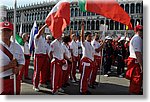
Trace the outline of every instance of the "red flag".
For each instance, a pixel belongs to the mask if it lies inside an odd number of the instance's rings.
[[[131,18],[130,17],[123,9],[115,0],[86,0],[86,10],[92,12],[99,14],[107,18],[109,18],[115,21],[117,21],[126,25],[129,26],[130,30],[132,27],[130,21]]]
[[[64,30],[67,26],[68,25],[70,24],[70,1],[68,0],[62,0],[60,1],[56,4],[48,15],[45,22],[46,22],[46,23],[51,31],[54,38],[58,38],[61,37]]]

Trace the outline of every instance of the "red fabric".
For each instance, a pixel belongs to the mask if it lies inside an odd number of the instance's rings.
[[[13,30],[13,24],[7,21],[3,21],[5,22],[0,22],[0,29],[4,29],[4,28],[8,29]]]
[[[63,60],[55,60],[51,63],[51,67],[52,77],[51,75],[52,81],[51,80],[52,84],[51,83],[52,87],[52,92],[55,93],[58,89],[62,87],[62,78],[63,74],[61,61]]]
[[[90,81],[89,77],[90,79],[90,73],[91,75],[92,68],[94,64],[94,62],[88,58],[87,59],[86,57],[82,59],[80,65],[81,63],[80,67],[82,68],[81,78],[80,76],[80,92],[85,93],[88,89],[88,82]],[[84,68],[84,63],[90,63],[90,66],[85,66]]]
[[[44,54],[35,54],[34,65],[34,69],[33,82],[33,86],[34,84],[35,88],[38,88],[39,82],[43,84],[43,82],[44,84],[46,80],[45,79],[45,68],[47,67],[45,63],[46,61],[46,55]]]
[[[30,61],[30,59],[25,59],[25,64],[21,69],[19,73],[20,80],[22,80],[23,74],[25,78],[28,78],[28,73]]]
[[[63,84],[64,84],[68,82],[70,73],[70,68],[71,70],[72,64],[70,63],[68,63],[68,67],[67,70],[63,70],[63,78],[62,76]]]
[[[95,82],[98,70],[99,68],[100,70],[101,61],[101,57],[99,56],[94,56],[94,58],[95,66],[91,68],[93,68],[92,71],[91,75],[90,84],[94,84],[94,82]]]
[[[14,95],[14,80],[12,79],[1,79],[0,77],[0,86],[1,90],[0,88],[0,94],[3,95]],[[19,95],[20,93],[20,86],[21,86],[19,78],[17,78],[16,83],[16,94]]]
[[[120,7],[120,5],[114,0],[97,0],[99,1],[95,0],[86,0],[86,7],[85,7],[87,11],[96,13],[108,18],[113,19],[111,20],[117,21],[124,24],[128,26],[130,30],[132,28],[132,24],[130,22],[130,16],[124,11],[122,7]]]
[[[135,63],[135,59],[131,58],[128,58],[128,64],[127,65],[128,69],[133,69],[132,73],[131,74],[130,82],[129,91],[130,93],[139,94],[140,94],[140,92],[143,80],[142,79],[142,74],[139,72],[141,71],[140,67],[138,63]]]
[[[67,26],[68,25],[70,24],[70,3],[68,2],[62,2],[61,4],[54,7],[48,16],[47,15],[46,21],[45,21],[51,31],[54,38],[58,38],[61,37],[62,34],[64,30]],[[57,11],[53,10],[53,9],[57,9],[58,7],[58,10]]]

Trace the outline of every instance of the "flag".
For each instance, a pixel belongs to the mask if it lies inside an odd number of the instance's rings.
[[[22,23],[21,21],[20,29],[19,36],[22,36],[23,32],[22,31]]]
[[[21,13],[21,22],[20,29],[19,36],[22,36],[23,32],[22,31],[22,26],[25,21],[26,23],[26,16],[23,14],[25,13]]]
[[[38,28],[35,20],[34,23],[30,33],[29,44],[30,53],[31,53],[34,47],[34,37],[38,32]]]
[[[46,19],[45,21],[47,25],[52,33],[52,35],[54,38],[58,38],[61,37],[64,30],[67,26],[68,25],[70,24],[70,0],[62,0],[60,1],[53,7],[51,11],[46,18]]]
[[[86,0],[78,0],[78,4],[80,9],[82,12],[86,12],[85,6]]]
[[[24,42],[22,38],[21,38],[17,33],[15,37],[17,38],[15,38],[17,43],[22,46],[24,46]]]
[[[120,5],[114,0],[86,0],[85,9],[88,11],[96,13],[101,15],[105,17],[121,23],[127,25],[129,28],[130,29],[132,28],[132,24],[130,23],[130,19],[131,19],[129,15],[124,11],[122,7],[120,7]]]

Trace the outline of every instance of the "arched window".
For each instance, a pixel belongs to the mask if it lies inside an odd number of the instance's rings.
[[[131,22],[133,29],[135,25],[134,23],[135,23],[134,19],[131,19]]]
[[[87,30],[90,30],[90,28],[91,24],[90,26],[90,21],[87,21]]]
[[[140,3],[137,3],[136,6],[136,13],[140,13]]]
[[[101,19],[100,24],[104,24],[104,20],[102,20]]]
[[[97,20],[96,23],[96,30],[99,30],[99,20]]]
[[[126,4],[125,6],[125,10],[128,14],[129,12],[129,4]]]
[[[124,30],[124,24],[120,23],[120,30]]]
[[[115,22],[115,30],[119,30],[119,23],[117,22]]]
[[[74,15],[74,9],[72,7],[71,12],[71,17],[75,16]]]
[[[75,21],[74,26],[74,30],[77,30],[77,21]]]
[[[71,21],[71,27],[73,30],[73,21]]]
[[[78,26],[78,30],[81,30],[81,21],[79,21]]]
[[[78,16],[78,10],[79,9],[75,8],[75,17]]]
[[[90,12],[87,12],[87,16],[90,16]]]
[[[83,16],[86,16],[86,12],[83,12]]]
[[[112,20],[110,20],[110,30],[114,30],[114,21]]]
[[[134,12],[135,8],[135,4],[134,5],[132,2],[131,7],[130,11],[131,9],[130,13],[132,14],[136,12]]]
[[[91,30],[95,30],[95,21],[92,21],[91,24]]]
[[[106,25],[109,27],[107,28],[109,31],[110,25],[109,20],[106,20]]]
[[[123,4],[119,5],[124,9],[124,5]]]

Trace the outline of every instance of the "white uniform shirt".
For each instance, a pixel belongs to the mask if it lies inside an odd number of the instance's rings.
[[[46,54],[46,48],[45,39],[41,36],[37,39],[36,40],[37,35],[35,35],[34,40],[35,54]]]
[[[98,42],[94,39],[91,43],[94,48],[94,49],[98,49],[100,47],[100,43]],[[99,53],[95,51],[95,54],[93,55],[101,56],[100,51]]]
[[[46,47],[45,45],[46,49],[46,53],[48,54],[51,50],[51,47],[50,46],[47,42],[45,43]]]
[[[131,40],[130,43],[129,48],[130,52],[130,56],[129,57],[137,59],[135,58],[137,58],[135,54],[135,52],[142,52],[142,48],[143,50],[142,45],[142,40],[140,36],[138,35],[134,35]]]
[[[72,40],[70,44],[70,50],[71,48],[73,52],[73,56],[78,57],[78,43]]]
[[[22,49],[25,55],[30,55],[29,44],[28,42],[25,42],[24,47],[23,45]]]
[[[81,42],[79,40],[77,41],[78,45],[78,54],[82,54]],[[80,47],[80,48],[79,49],[79,47]]]
[[[53,53],[53,58],[58,58],[56,59],[63,60],[64,58],[64,54],[65,52],[62,46],[61,42],[60,42],[56,39],[51,43],[50,48],[51,46],[51,50]]]
[[[67,46],[63,43],[63,45],[62,46],[65,52],[65,55],[69,58],[71,58],[71,52],[69,51],[69,47]]]
[[[4,42],[0,41],[0,45],[1,43],[4,47],[5,46],[13,55],[15,59],[16,57],[18,64],[24,65],[25,63],[24,53],[23,52],[20,46],[17,44],[13,42],[12,41],[9,48]],[[2,67],[8,65],[10,61],[9,57],[5,54],[4,55],[3,51],[0,50],[0,67]],[[11,69],[0,73],[0,78],[12,75],[13,73]]]
[[[94,51],[95,53],[93,46],[92,48],[91,42],[85,41],[86,42],[81,42],[82,49],[83,53],[83,57],[86,57],[92,60],[93,62],[94,60]]]

